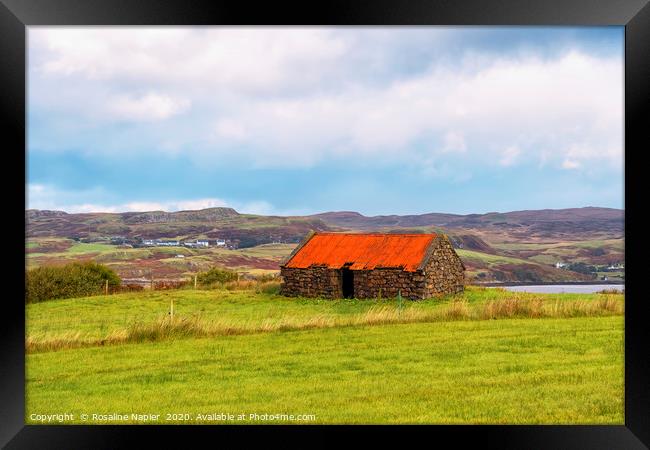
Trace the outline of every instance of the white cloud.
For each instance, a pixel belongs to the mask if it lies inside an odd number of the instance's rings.
[[[440,150],[444,153],[451,152],[466,152],[466,142],[464,137],[461,133],[450,131],[445,134],[443,142],[444,144],[442,150]]]
[[[255,128],[237,136],[250,145],[252,159],[263,165],[313,165],[322,160],[348,152],[373,155],[377,159],[400,159],[416,140],[439,136],[443,143],[438,152],[464,152],[476,162],[500,161],[505,165],[548,158],[561,161],[568,155],[575,159],[616,160],[622,156],[622,72],[619,60],[569,53],[558,59],[547,61],[535,59],[497,61],[475,73],[458,73],[435,70],[420,76],[395,82],[389,86],[375,89],[366,87],[351,88],[333,95],[249,101],[244,107],[234,107],[230,112],[232,123],[254,122]],[[499,149],[514,146],[503,157]],[[448,130],[462,130],[462,134]]]
[[[218,198],[204,198],[185,200],[151,201],[136,201],[120,203],[99,203],[86,201],[90,199],[95,199],[108,196],[106,191],[100,188],[96,188],[81,190],[63,190],[51,185],[45,185],[31,182],[27,187],[27,194],[26,209],[57,210],[62,210],[69,213],[92,213],[103,212],[107,213],[128,212],[159,211],[166,211],[170,212],[188,210],[197,210],[218,207],[231,207],[242,213],[266,215],[284,215],[290,213],[289,211],[278,211],[271,203],[261,200],[247,202],[237,201],[228,201]]]
[[[515,164],[517,158],[521,153],[520,149],[515,146],[511,146],[503,150],[501,154],[501,158],[499,160],[499,164],[505,167],[511,166]]]
[[[214,198],[202,198],[204,199],[190,200],[186,200],[177,202],[167,203],[166,210],[174,211],[179,210],[194,210],[218,207],[225,207],[229,206],[227,202],[223,200]]]
[[[62,191],[51,185],[35,183],[28,183],[26,187],[26,209],[61,210],[63,205],[67,203],[73,203],[79,212],[84,212],[93,206],[88,203],[86,199],[91,199],[104,194],[102,190],[95,188],[82,191]]]
[[[453,157],[458,164],[505,166],[530,163],[561,167],[566,160],[581,170],[590,164],[622,165],[623,131],[623,65],[618,57],[594,56],[576,50],[544,59],[528,54],[493,59],[463,55],[454,66],[430,59],[428,69],[373,78],[373,70],[384,71],[395,63],[383,48],[396,47],[392,40],[406,40],[412,35],[373,30],[342,30],[335,28],[55,28],[29,27],[30,48],[34,47],[35,80],[47,80],[58,88],[56,96],[37,89],[32,101],[37,105],[47,104],[59,121],[68,116],[75,125],[61,139],[76,140],[85,117],[93,130],[116,118],[137,121],[167,120],[155,129],[139,129],[128,136],[111,129],[110,144],[92,145],[105,153],[161,152],[176,153],[183,151],[204,165],[227,157],[258,166],[305,167],[336,159],[382,164],[421,158],[419,145],[434,149],[425,158]],[[32,142],[48,146],[51,139],[30,136]],[[419,41],[421,45],[436,45],[431,39]]]
[[[236,140],[240,140],[246,137],[246,132],[245,128],[243,124],[237,121],[230,119],[220,119],[216,125],[216,131],[219,136],[228,139]]]
[[[149,83],[199,83],[212,86],[226,86],[230,89],[255,90],[272,88],[302,80],[301,84],[310,83],[320,78],[330,62],[337,59],[345,52],[347,44],[342,36],[327,29],[319,28],[289,28],[211,27],[207,28],[167,27],[146,28],[142,27],[60,28],[42,27],[29,27],[30,44],[46,50],[50,56],[35,69],[47,74],[61,76],[80,75],[91,79],[106,80],[117,78],[128,80],[139,80]],[[295,76],[300,70],[300,77]]]
[[[190,105],[190,101],[186,99],[176,98],[151,92],[139,97],[123,96],[119,96],[114,99],[109,106],[109,110],[118,118],[122,119],[138,121],[148,121],[163,120],[186,111]]]
[[[574,160],[569,159],[565,159],[562,163],[562,168],[565,169],[571,170],[580,168],[581,164],[578,162]]]

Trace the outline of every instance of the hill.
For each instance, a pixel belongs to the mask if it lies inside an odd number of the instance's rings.
[[[162,238],[185,239],[224,239],[235,241],[239,247],[251,247],[262,244],[280,241],[285,242],[298,242],[311,230],[325,231],[332,229],[321,220],[311,217],[288,217],[241,214],[231,208],[210,208],[196,211],[165,212],[161,211],[110,213],[89,213],[71,214],[61,211],[27,210],[26,215],[28,237],[57,237],[77,240],[94,241],[108,240],[116,236],[134,239],[153,239]]]
[[[399,228],[439,227],[451,230],[472,230],[487,233],[500,234],[506,232],[516,238],[526,239],[537,238],[549,238],[554,239],[574,236],[581,240],[587,237],[600,236],[604,233],[622,237],[623,232],[624,210],[606,208],[586,207],[555,210],[530,210],[501,213],[496,212],[462,215],[433,213],[418,215],[396,215],[367,217],[355,212],[329,212],[311,216],[319,219],[328,225],[345,228],[365,230]]]
[[[268,216],[239,213],[231,208],[211,208],[195,211],[166,212],[162,211],[69,214],[63,211],[26,210],[27,252],[30,265],[39,265],[87,259],[99,260],[112,266],[124,277],[134,278],[152,275],[165,278],[179,278],[216,264],[251,273],[277,270],[277,263],[310,231],[373,231],[394,233],[405,232],[417,233],[440,232],[448,234],[468,268],[468,275],[478,281],[582,281],[605,276],[606,267],[624,261],[624,211],[619,209],[588,207],[556,210],[532,210],[465,215],[438,213],[415,215],[366,216],[353,211],[329,212],[305,216]],[[190,249],[182,247],[155,248],[136,248],[144,239],[181,239],[226,240],[232,249]],[[621,279],[622,271],[610,273],[609,279]],[[567,264],[562,270],[555,267],[557,262]]]

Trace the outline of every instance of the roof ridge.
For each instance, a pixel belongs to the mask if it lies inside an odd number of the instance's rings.
[[[430,233],[392,233],[370,232],[331,232],[328,231],[324,232],[315,232],[315,234],[320,235],[372,235],[395,236],[421,236],[438,235],[439,233],[432,232]]]

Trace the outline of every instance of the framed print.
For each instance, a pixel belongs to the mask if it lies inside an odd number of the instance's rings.
[[[271,438],[279,430],[307,438],[334,430],[388,437],[397,432],[496,448],[646,448],[650,439],[648,421],[647,313],[640,291],[640,236],[641,148],[648,103],[650,7],[642,0],[615,5],[584,1],[522,2],[338,2],[300,7],[219,2],[24,1],[1,0],[2,112],[7,134],[8,173],[24,167],[23,195],[7,195],[25,209],[22,274],[8,261],[7,283],[17,294],[7,295],[2,360],[1,443],[9,448],[111,448],[126,446],[136,437],[186,443],[191,435],[236,442],[247,436]]]

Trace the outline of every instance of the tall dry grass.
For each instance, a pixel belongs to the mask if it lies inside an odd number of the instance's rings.
[[[345,315],[317,315],[306,318],[288,316],[278,320],[248,321],[233,322],[227,319],[215,320],[206,320],[199,315],[189,316],[164,317],[152,322],[135,322],[123,329],[115,330],[102,339],[85,339],[78,333],[72,333],[54,338],[42,337],[28,337],[26,341],[26,352],[40,352],[71,348],[132,343],[150,342],[189,337],[207,337],[248,334],[283,331],[294,331],[323,328],[357,326],[370,326],[396,324],[466,320],[485,320],[511,318],[562,318],[591,316],[622,315],[624,311],[624,303],[620,296],[606,295],[597,300],[546,300],[540,297],[523,296],[516,294],[505,299],[473,305],[461,297],[452,301],[447,305],[435,308],[400,308],[390,305],[374,306],[362,313]]]

